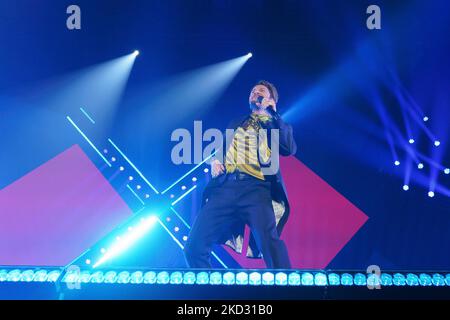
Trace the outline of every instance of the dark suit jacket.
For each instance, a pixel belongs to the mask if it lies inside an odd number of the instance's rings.
[[[270,129],[279,129],[279,153],[284,156],[294,155],[297,150],[297,146],[294,140],[292,126],[284,122],[281,118],[279,114],[277,114],[276,120],[272,120],[268,125],[262,127],[267,129],[269,146],[271,147],[270,143],[271,139],[270,133]],[[271,192],[273,201],[284,204],[285,211],[277,223],[277,229],[280,236],[282,230],[288,218],[290,209],[286,189],[279,169],[275,175],[265,176],[266,180],[271,181]],[[240,222],[230,229],[230,233],[225,236],[220,242],[227,245],[236,251],[242,253],[242,247],[245,224]],[[224,183],[226,176],[227,175],[223,174],[210,180],[204,191],[202,201],[202,205],[204,205],[212,189]],[[254,258],[262,258],[253,236],[251,236],[249,243],[250,250],[247,251],[247,256]],[[248,115],[231,122],[227,128],[236,130],[249,116]],[[228,139],[228,141],[224,141],[223,148],[218,152],[225,156],[232,139]],[[224,158],[222,155],[220,158]]]

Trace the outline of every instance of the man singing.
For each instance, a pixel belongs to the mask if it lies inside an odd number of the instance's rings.
[[[203,205],[192,227],[185,249],[185,257],[189,266],[195,268],[210,268],[210,253],[214,244],[225,244],[242,254],[245,224],[250,225],[251,235],[246,255],[253,258],[263,258],[267,268],[291,268],[286,246],[279,237],[289,215],[289,205],[283,181],[278,166],[278,154],[286,156],[295,154],[297,147],[293,137],[292,127],[284,122],[277,111],[278,94],[274,85],[266,81],[260,81],[253,88],[249,97],[251,114],[231,124],[229,128],[234,129],[231,139],[227,138],[224,147],[218,154],[222,155],[211,162],[211,171],[212,177],[203,194]]]

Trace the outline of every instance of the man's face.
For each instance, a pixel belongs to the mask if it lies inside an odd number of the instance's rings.
[[[269,90],[266,86],[262,85],[256,85],[251,91],[249,98],[249,102],[250,104],[254,103],[259,106],[260,104],[261,103],[257,102],[258,97],[263,97],[267,99],[270,99],[270,92]]]

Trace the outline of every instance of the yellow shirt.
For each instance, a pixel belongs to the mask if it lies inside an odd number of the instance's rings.
[[[242,125],[237,128],[232,142],[226,153],[225,162],[226,173],[232,173],[236,171],[242,172],[250,175],[262,180],[264,180],[264,176],[261,170],[261,166],[258,157],[258,149],[259,151],[259,156],[264,163],[267,163],[270,158],[271,152],[268,146],[267,135],[260,135],[258,140],[258,133],[261,128],[261,123],[264,123],[270,120],[270,116],[252,113],[249,118]]]

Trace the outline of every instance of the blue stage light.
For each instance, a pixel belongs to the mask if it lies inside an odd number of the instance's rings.
[[[404,191],[408,191],[409,190],[409,186],[407,185],[403,185],[403,189]]]
[[[223,276],[223,284],[226,285],[231,285],[235,284],[235,274],[232,272],[226,272]]]
[[[38,270],[40,271],[36,271],[35,274],[34,281],[37,282],[43,282],[47,281],[48,274],[46,270]]]
[[[140,53],[139,50],[135,50],[133,53],[133,54],[136,58]]]
[[[306,272],[301,274],[301,284],[305,286],[309,286],[314,285],[314,277],[312,273]]]
[[[124,171],[126,169],[122,166],[120,166],[119,169],[120,171]]]
[[[194,272],[188,272],[184,274],[183,281],[184,284],[195,284],[196,278],[196,276]]]
[[[196,176],[195,178],[194,176],[192,179],[193,182],[196,182],[197,180]]]
[[[393,282],[393,278],[392,275],[386,273],[382,273],[380,278],[380,282],[382,286],[392,286]]]
[[[338,274],[334,273],[330,273],[329,275],[328,273],[328,279],[329,285],[336,286],[340,285],[340,276]]]
[[[113,156],[111,159],[112,162],[115,162],[116,160],[115,156],[114,158]]]
[[[252,285],[261,285],[261,274],[258,272],[251,272],[249,276],[249,284]]]
[[[103,272],[99,271],[97,271],[93,273],[90,279],[91,283],[103,283],[104,279],[105,279],[104,276]]]
[[[373,287],[375,287],[381,285],[381,283],[380,276],[378,274],[374,274],[372,273],[367,275],[367,285]]]
[[[33,281],[34,275],[34,271],[32,270],[25,270],[24,272],[23,270],[21,277],[21,281],[28,282],[29,282]]]
[[[435,195],[433,191],[429,191],[428,194],[428,196],[431,198],[435,196],[433,195]]]
[[[236,284],[239,285],[247,285],[248,283],[248,274],[245,272],[239,272],[238,274],[237,272],[235,279],[236,277]]]
[[[170,276],[170,283],[173,284],[181,284],[183,281],[183,274],[181,272],[177,271],[176,272],[172,272],[172,274]]]
[[[440,141],[436,140],[435,142],[434,140],[434,145],[437,147],[441,144]]]
[[[445,286],[445,277],[443,275],[439,274],[433,274],[432,278],[432,282],[434,286]]]
[[[394,162],[395,166],[399,166],[400,165],[400,161],[397,160]]]
[[[133,284],[141,284],[144,280],[143,272],[141,271],[136,271],[132,273],[130,277],[130,282]]]
[[[218,285],[222,284],[222,274],[219,272],[214,272],[210,274],[210,284],[213,285]]]
[[[207,169],[206,167],[203,171],[205,172],[203,173],[208,173],[209,171],[208,167]]]
[[[425,121],[426,123],[429,119],[429,117],[425,116],[423,118],[424,123]]]
[[[352,275],[348,273],[345,273],[341,275],[341,285],[348,286],[352,286],[353,284],[353,279]]]
[[[18,282],[20,279],[21,275],[21,271],[19,269],[16,269],[9,271],[7,277],[7,281],[12,282]]]
[[[186,190],[187,187],[184,185],[180,188],[183,190]]]
[[[423,169],[424,168],[424,164],[422,163],[420,163],[417,165],[418,169]]]
[[[184,236],[182,237],[183,241],[187,241],[188,239],[188,237],[186,236]]]
[[[144,274],[144,283],[148,284],[152,284],[156,283],[156,276],[157,276],[155,272],[153,271],[149,271]]]
[[[8,274],[7,270],[3,270],[5,269],[1,270],[0,271],[0,282],[5,282],[7,280],[7,276]]]
[[[448,287],[449,285],[450,287],[450,274],[446,274],[445,281]]]
[[[418,286],[419,284],[419,279],[417,275],[410,273],[408,273],[406,277],[406,283],[410,286]]]
[[[82,283],[89,283],[91,279],[91,273],[88,271],[84,271],[80,273],[79,277],[79,281]]]
[[[444,173],[448,175],[449,173],[450,175],[450,168],[445,168],[444,171]]]
[[[196,281],[197,284],[208,284],[209,282],[209,274],[206,272],[202,271],[197,274]]]
[[[419,275],[419,282],[421,286],[432,286],[433,284],[431,276],[423,273]]]
[[[412,144],[416,141],[414,139],[410,138],[409,141],[410,144]]]
[[[366,275],[365,275],[361,273],[356,273],[354,276],[354,284],[358,286],[366,286],[367,284],[367,280]]]
[[[287,285],[288,282],[287,279],[288,278],[286,273],[284,272],[277,272],[275,276],[275,284],[280,286],[284,286]]]
[[[262,284],[265,285],[274,285],[275,283],[274,279],[275,277],[273,273],[271,272],[264,272],[262,276]],[[250,276],[251,278],[251,275]]]
[[[114,271],[108,271],[104,276],[104,283],[116,283],[117,281],[117,273]]]
[[[396,286],[405,286],[406,284],[406,279],[404,275],[400,273],[395,273],[393,277],[393,284]]]
[[[91,264],[91,260],[90,259],[86,259],[85,262],[88,266],[89,265]]]
[[[59,270],[54,270],[50,272],[49,272],[47,276],[47,282],[56,282],[60,276],[61,275],[61,271]]]
[[[319,272],[321,273],[316,273],[314,276],[314,285],[319,286],[326,286],[328,284],[327,279],[327,277],[325,273],[323,273]]]
[[[162,272],[158,272],[157,277],[157,281],[155,281],[159,284],[165,284],[169,283],[170,279],[170,276],[168,272],[166,271],[160,271]]]
[[[129,176],[128,179],[130,181],[131,181],[135,178],[133,176]]]
[[[117,277],[117,283],[124,284],[126,284],[130,282],[130,273],[127,271],[123,271],[119,273]]]
[[[288,284],[291,286],[299,286],[301,282],[300,279],[300,274],[296,273],[297,272],[293,272],[289,274],[288,279]]]
[[[246,56],[249,58],[251,58],[253,55],[250,51]]]

